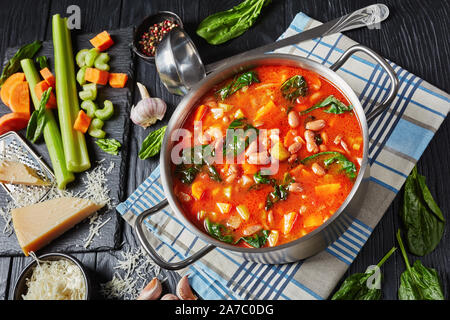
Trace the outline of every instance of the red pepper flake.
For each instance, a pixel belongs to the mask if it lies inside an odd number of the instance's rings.
[[[163,21],[150,27],[148,31],[142,34],[141,38],[139,42],[140,46],[140,51],[147,56],[151,57],[155,55],[156,51],[156,47],[161,41],[166,34],[174,28],[178,27],[178,23],[171,20],[167,19]]]

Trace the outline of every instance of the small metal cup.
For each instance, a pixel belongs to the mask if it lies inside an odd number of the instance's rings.
[[[206,76],[206,71],[197,49],[188,34],[181,28],[174,28],[166,35],[156,49],[155,64],[161,80],[168,90],[170,92],[177,95],[184,95],[196,84]]]

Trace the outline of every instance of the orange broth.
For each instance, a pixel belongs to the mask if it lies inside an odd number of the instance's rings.
[[[272,179],[280,186],[287,172],[292,181],[289,190],[293,183],[301,186],[302,192],[288,192],[287,198],[276,202],[268,210],[266,207],[268,195],[274,190],[274,184],[256,184],[254,176],[265,165],[213,164],[222,181],[214,181],[204,168],[197,174],[192,184],[183,183],[177,174],[174,164],[174,191],[180,202],[186,217],[201,229],[208,233],[205,220],[220,227],[221,235],[228,236],[226,242],[245,247],[255,247],[251,241],[238,241],[243,237],[251,238],[264,237],[265,241],[260,243],[262,247],[275,246],[293,241],[313,231],[331,217],[342,204],[350,192],[360,168],[360,163],[363,152],[363,139],[358,119],[353,110],[338,114],[324,112],[329,108],[320,108],[302,116],[298,113],[319,103],[331,95],[348,106],[350,102],[332,83],[313,72],[298,67],[276,66],[261,66],[252,70],[257,74],[259,81],[239,90],[222,101],[215,93],[234,79],[229,80],[216,86],[199,101],[182,128],[194,133],[194,120],[202,120],[203,133],[211,127],[218,127],[225,136],[228,127],[236,118],[243,119],[258,129],[279,129],[279,140],[287,150],[295,141],[301,141],[302,147],[292,158],[297,157],[294,162],[291,158],[279,162],[279,170],[266,177]],[[353,163],[356,169],[352,178],[336,163],[327,166],[323,163],[330,155],[321,156],[302,164],[302,160],[317,153],[308,151],[305,145],[305,127],[307,122],[321,119],[327,123],[323,129],[314,132],[317,137],[316,143],[321,145],[319,151],[337,152]],[[286,99],[279,88],[285,81],[296,75],[302,75],[308,84],[307,94],[293,102]],[[289,126],[288,111],[295,111],[301,124],[294,129]],[[315,162],[325,170],[325,174],[317,175],[312,168]],[[269,105],[273,106],[261,116],[261,107]],[[224,109],[223,115],[216,113],[220,108]],[[192,140],[194,146],[202,143]],[[274,143],[270,141],[269,153]]]

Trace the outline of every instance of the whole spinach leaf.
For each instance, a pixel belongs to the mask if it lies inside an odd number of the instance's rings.
[[[263,7],[269,4],[272,0],[246,0],[234,7],[226,11],[219,12],[209,16],[200,23],[196,31],[199,36],[205,39],[208,43],[216,45],[226,42],[241,35],[253,25],[260,14]]]
[[[268,237],[269,237],[270,231],[264,229],[261,233],[246,237],[242,237],[235,242],[235,244],[239,243],[240,241],[244,241],[250,245],[255,248],[260,248],[264,246],[267,241]]]
[[[292,103],[299,97],[302,96],[302,97],[306,95],[308,91],[308,88],[307,83],[303,76],[299,75],[296,75],[287,80],[281,85],[280,89],[282,93],[283,97]]]
[[[304,115],[309,113],[317,109],[324,108],[329,106],[329,109],[323,111],[327,113],[340,114],[347,112],[349,112],[353,110],[353,105],[347,106],[342,102],[336,98],[332,95],[330,95],[325,99],[321,102],[305,110],[300,112],[300,115]]]
[[[355,179],[357,171],[355,164],[349,160],[342,154],[338,152],[331,151],[323,152],[306,158],[301,161],[302,164],[306,164],[312,160],[313,160],[326,155],[332,156],[323,160],[324,167],[328,167],[333,164],[340,165],[342,172],[343,170],[350,179]]]
[[[445,225],[445,220],[441,211],[435,202],[428,188],[425,183],[425,177],[418,174],[416,166],[410,175],[407,179],[405,184],[403,204],[400,212],[400,216],[406,231],[406,243],[410,252],[419,256],[423,256],[433,251],[440,242],[444,233]]]
[[[43,131],[47,120],[46,111],[46,105],[50,97],[52,89],[51,87],[43,93],[38,107],[32,114],[28,123],[26,133],[26,138],[32,142],[32,143],[36,143]]]
[[[400,232],[400,229],[397,233],[397,237],[407,269],[402,273],[398,293],[399,300],[445,300],[439,276],[435,269],[424,267],[420,260],[416,260],[413,266],[410,265],[403,243]]]
[[[259,83],[260,81],[255,71],[247,71],[235,77],[232,81],[222,88],[217,91],[215,95],[218,95],[222,101],[224,100],[238,91],[244,87],[249,86],[254,83]]]
[[[368,268],[365,273],[356,273],[348,277],[342,284],[338,291],[333,295],[332,300],[380,300],[382,295],[381,284],[379,283],[380,287],[374,286],[369,289],[368,282],[375,273],[375,270],[371,268]],[[396,250],[395,246],[385,255],[377,265],[379,269]],[[380,278],[375,280],[382,281],[382,276],[380,273]]]
[[[212,222],[207,218],[206,217],[204,224],[205,222],[205,227],[208,233],[215,238],[220,241],[227,243],[233,243],[233,237],[230,230],[223,225],[218,223],[214,223]]]
[[[40,41],[35,41],[22,47],[21,47],[7,63],[3,69],[0,78],[0,88],[7,79],[10,76],[18,71],[20,67],[20,61],[24,59],[30,59],[41,49],[42,45]]]
[[[165,126],[161,128],[152,132],[147,136],[143,142],[140,150],[138,155],[141,160],[143,160],[147,159],[156,155],[160,152],[165,133],[167,126]]]

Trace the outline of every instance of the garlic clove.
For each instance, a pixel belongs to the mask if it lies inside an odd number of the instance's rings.
[[[161,99],[157,98],[147,98],[140,101],[136,106],[132,107],[130,113],[130,117],[133,122],[134,123],[144,128],[146,128],[154,124],[158,120],[162,120],[167,110],[167,106],[165,102]]]
[[[194,295],[190,286],[189,281],[187,276],[184,276],[178,283],[176,289],[176,293],[179,299],[182,300],[197,300],[198,298]]]
[[[168,293],[170,294],[166,294],[159,300],[179,300],[179,299],[176,295],[172,294]]]
[[[142,291],[137,299],[138,300],[157,300],[161,295],[162,291],[162,287],[161,283],[158,278],[153,278]]]

